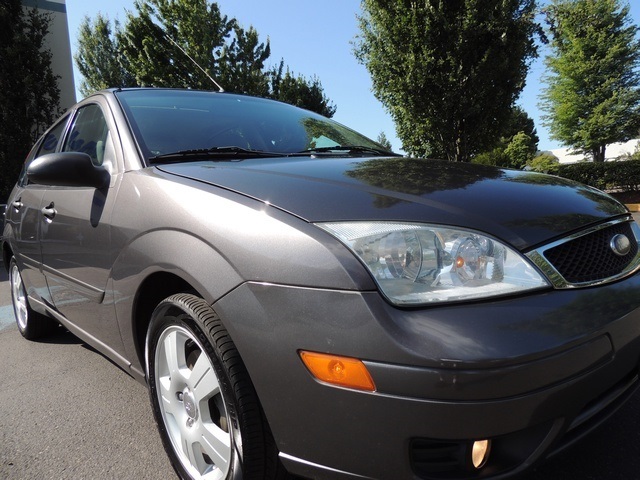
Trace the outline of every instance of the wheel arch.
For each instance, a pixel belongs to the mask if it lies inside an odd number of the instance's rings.
[[[8,243],[8,242],[4,241],[2,244],[2,259],[4,267],[4,269],[7,273],[9,270],[9,264],[10,260],[13,255],[12,249]]]
[[[112,276],[115,307],[125,347],[131,360],[138,360],[138,365],[132,365],[133,369],[141,368],[140,373],[144,374],[144,362],[146,336],[152,313],[156,306],[164,299],[176,293],[193,293],[211,304],[243,281],[231,264],[209,243],[189,232],[174,230],[156,230],[134,239],[121,252],[113,267]]]
[[[9,270],[9,261],[13,255],[13,251],[11,247],[9,239],[12,233],[11,226],[6,224],[2,236],[1,247],[2,245],[2,261],[6,272],[10,271]]]
[[[192,286],[185,280],[176,274],[164,271],[157,271],[145,278],[139,288],[134,301],[131,327],[133,335],[136,356],[141,365],[145,366],[145,359],[146,337],[152,314],[157,305],[165,299],[173,294],[191,292],[198,294]]]

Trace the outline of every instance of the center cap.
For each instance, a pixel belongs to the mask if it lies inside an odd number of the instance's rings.
[[[192,392],[187,388],[183,392],[183,402],[185,410],[187,414],[192,420],[196,420],[198,416],[198,412],[197,405],[195,398]]]

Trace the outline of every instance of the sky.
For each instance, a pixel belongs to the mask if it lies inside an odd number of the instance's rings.
[[[382,105],[373,95],[371,78],[365,67],[358,62],[353,54],[353,44],[358,34],[357,16],[360,12],[360,0],[217,0],[223,14],[237,19],[244,28],[252,26],[256,29],[262,41],[270,40],[271,51],[268,66],[276,65],[283,59],[293,72],[309,78],[315,75],[321,81],[325,94],[337,107],[335,120],[354,129],[375,140],[382,131],[389,139],[395,151],[401,151],[401,143],[396,134],[393,121]],[[72,53],[76,51],[79,26],[85,15],[94,18],[99,12],[113,20],[117,19],[125,24],[126,11],[134,11],[134,0],[66,0],[66,5]],[[541,112],[538,106],[542,85],[541,78],[545,72],[543,61],[545,50],[540,49],[540,58],[532,63],[525,87],[518,102],[534,121],[540,138],[539,150],[549,150],[562,147],[561,143],[551,140],[541,120]],[[634,22],[640,25],[640,1],[631,0],[631,15]],[[76,86],[80,83],[81,75],[75,69],[74,74]]]

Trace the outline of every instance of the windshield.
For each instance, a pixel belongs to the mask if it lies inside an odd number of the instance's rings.
[[[177,152],[233,147],[254,151],[287,154],[309,151],[354,146],[374,150],[385,150],[379,144],[336,122],[314,113],[284,103],[247,96],[188,90],[140,89],[114,92],[123,108],[141,149],[147,160]]]

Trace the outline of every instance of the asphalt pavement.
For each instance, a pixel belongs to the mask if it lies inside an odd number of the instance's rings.
[[[61,328],[60,333],[44,341],[32,342],[23,339],[15,326],[6,272],[0,267],[0,362],[2,374],[0,385],[0,479],[169,479],[176,478],[164,451],[152,417],[146,388],[106,358]],[[596,480],[640,479],[640,394],[636,393],[608,422],[570,449],[542,464],[521,480],[560,480],[573,479]],[[640,213],[633,216],[640,221]]]
[[[3,267],[0,276],[0,362],[2,369],[0,388],[0,480],[25,479],[172,479],[176,477],[163,449],[151,412],[146,388],[100,354],[61,328],[60,333],[43,341],[33,342],[22,339],[14,323],[6,272]]]

